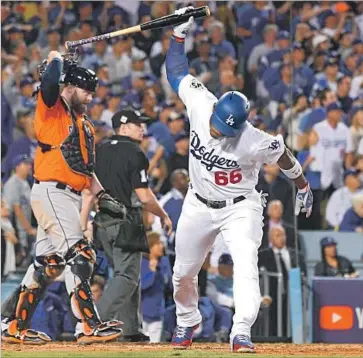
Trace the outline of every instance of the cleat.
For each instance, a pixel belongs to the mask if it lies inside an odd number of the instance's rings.
[[[198,327],[200,325],[196,325],[192,327],[185,327],[177,326],[175,329],[172,339],[172,345],[174,349],[178,349],[182,350],[191,347],[192,343],[192,340],[194,332]]]
[[[236,335],[233,340],[231,344],[231,349],[233,353],[255,353],[255,348],[249,337],[245,335]]]
[[[89,334],[80,333],[77,337],[77,344],[86,345],[96,343],[104,343],[109,342],[115,340],[121,336],[123,332],[121,328],[122,321],[111,321],[102,323],[95,329]]]
[[[2,341],[6,343],[14,344],[35,345],[43,345],[47,343],[52,341],[50,337],[45,333],[43,332],[39,332],[31,329],[27,329],[20,332],[18,332],[14,334],[10,334],[6,329],[2,334]]]

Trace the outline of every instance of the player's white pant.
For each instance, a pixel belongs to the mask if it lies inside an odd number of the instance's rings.
[[[150,322],[143,321],[143,332],[144,334],[149,336],[150,340],[150,343],[157,343],[161,342],[161,339],[163,327],[163,323],[162,321],[158,321]]]
[[[209,208],[197,199],[193,193],[189,190],[184,203],[181,216],[179,220],[176,235],[176,261],[174,267],[173,283],[174,287],[174,297],[176,304],[177,324],[184,327],[193,326],[201,322],[201,315],[198,309],[198,295],[197,276],[207,254],[210,250],[217,234],[221,234],[227,245],[234,261],[234,295],[235,309],[234,322],[231,333],[231,340],[237,334],[244,334],[250,336],[250,330],[257,317],[261,301],[259,283],[257,261],[258,263],[258,249],[261,243],[263,222],[262,209],[260,194],[254,191],[244,201],[219,209]]]

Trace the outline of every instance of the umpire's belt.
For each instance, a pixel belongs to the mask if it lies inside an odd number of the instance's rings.
[[[55,187],[62,190],[67,190],[79,196],[81,196],[81,191],[78,191],[67,185],[63,183],[57,182],[55,182]],[[34,181],[35,184],[40,184],[40,181],[36,179]]]
[[[196,196],[198,200],[205,204],[207,207],[215,209],[220,209],[226,207],[229,203],[227,205],[227,201],[218,201],[208,200],[200,196],[199,194],[195,193]],[[234,204],[242,201],[246,199],[243,195],[242,195],[230,200],[231,204]]]

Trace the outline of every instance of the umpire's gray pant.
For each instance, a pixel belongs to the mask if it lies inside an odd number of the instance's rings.
[[[140,305],[141,297],[140,281],[141,261],[142,254],[139,252],[134,253],[122,251],[122,249],[111,246],[109,236],[110,232],[106,233],[105,229],[97,228],[97,238],[101,242],[107,257],[112,258],[112,265],[114,270],[114,274],[107,284],[106,288],[97,305],[100,316],[103,321],[117,319],[124,322],[122,327],[124,335],[132,335],[140,333],[141,323]]]

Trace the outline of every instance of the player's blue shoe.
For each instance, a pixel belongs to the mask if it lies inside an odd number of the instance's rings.
[[[231,347],[233,353],[255,353],[255,348],[249,337],[245,335],[236,335],[233,340]]]
[[[192,327],[185,327],[177,326],[175,329],[172,339],[172,346],[176,349],[185,349],[189,348],[192,344],[192,340],[194,332],[198,327],[200,325],[196,325]]]

